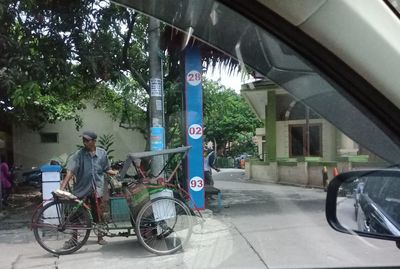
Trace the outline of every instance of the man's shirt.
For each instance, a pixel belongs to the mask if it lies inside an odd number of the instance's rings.
[[[102,148],[96,147],[96,151],[93,155],[85,149],[78,150],[71,158],[68,163],[67,168],[69,170],[74,174],[76,178],[76,182],[73,189],[73,192],[77,197],[82,198],[90,194],[95,190],[100,198],[103,194],[104,186],[104,173],[110,169],[110,165],[106,151]]]
[[[204,171],[212,171],[210,170],[214,167],[215,159],[215,153],[216,152],[212,151],[204,158]]]

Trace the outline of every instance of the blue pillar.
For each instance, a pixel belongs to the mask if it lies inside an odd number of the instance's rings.
[[[187,169],[189,194],[191,198],[190,206],[200,209],[204,209],[205,205],[204,177],[203,164],[203,101],[201,77],[202,77],[202,70],[200,50],[196,47],[195,47],[185,49],[185,103],[186,137],[187,145],[191,146],[187,159]]]

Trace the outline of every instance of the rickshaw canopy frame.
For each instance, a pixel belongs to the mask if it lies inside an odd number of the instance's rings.
[[[134,162],[135,160],[139,160],[143,158],[151,157],[155,156],[180,153],[185,153],[185,155],[181,158],[183,159],[185,158],[187,154],[191,147],[192,146],[182,146],[184,147],[180,147],[171,149],[167,149],[156,151],[148,151],[133,153],[128,154],[127,157],[126,162],[125,160],[124,165],[120,173],[120,177],[122,180],[125,176],[129,168]],[[168,163],[164,166],[164,168],[160,171],[160,175],[161,174],[163,170],[164,170]]]

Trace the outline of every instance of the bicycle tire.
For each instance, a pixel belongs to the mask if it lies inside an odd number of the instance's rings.
[[[136,221],[136,234],[140,243],[149,251],[155,254],[162,255],[171,254],[183,248],[190,239],[192,232],[193,224],[192,220],[193,216],[187,206],[178,199],[170,197],[159,197],[146,203],[139,212]]]
[[[62,200],[55,200],[44,205],[38,212],[32,224],[35,238],[41,247],[53,254],[62,255],[70,254],[81,248],[88,241],[92,226],[92,221],[88,210],[74,201]],[[65,245],[67,241],[70,241],[70,246]]]

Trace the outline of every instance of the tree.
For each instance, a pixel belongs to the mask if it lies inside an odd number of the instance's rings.
[[[71,1],[50,0],[46,1],[25,0],[17,1],[5,0],[0,3],[0,116],[12,122],[23,123],[34,129],[40,129],[44,124],[69,119],[75,119],[78,129],[82,124],[77,112],[85,107],[86,100],[93,100],[99,105],[112,103],[131,94],[125,91],[118,97],[114,89],[128,78],[133,81],[131,91],[148,90],[146,75],[148,71],[147,58],[145,51],[147,18],[131,10],[99,0]],[[137,113],[137,106],[134,110],[131,102],[128,104],[118,105],[121,118],[129,123],[130,115]]]
[[[81,127],[82,123],[78,113],[88,101],[94,102],[95,106],[105,109],[123,128],[141,131],[147,138],[149,122],[148,108],[149,86],[148,39],[147,35],[148,18],[132,10],[101,0],[74,0],[70,1],[52,0],[3,0],[0,4],[0,117],[14,123],[23,123],[34,129],[39,129],[47,123],[70,119],[75,119],[77,129]],[[181,125],[182,95],[183,88],[181,62],[184,35],[170,27],[163,25],[162,30],[160,54],[164,60],[164,82],[167,141],[171,147],[183,144]],[[230,119],[230,116],[222,120],[215,118],[219,113],[218,106],[223,105],[230,109],[235,109],[238,96],[217,91],[215,86],[210,86],[209,100],[205,99],[205,112],[210,111],[207,127],[208,136],[221,141],[231,141],[235,139],[234,130],[248,130],[244,125],[238,129],[236,122],[247,122],[241,118]],[[235,64],[230,58],[202,44],[203,61],[213,67],[219,61],[232,68]],[[233,128],[230,136],[224,135],[223,129]],[[200,41],[193,39],[189,44],[200,44]],[[222,101],[226,97],[230,102]],[[214,106],[211,102],[220,102]]]
[[[241,141],[242,144],[248,143],[248,140],[254,135],[256,127],[262,127],[262,122],[256,119],[255,115],[242,97],[234,91],[216,83],[207,80],[203,82],[204,116],[204,127],[205,141],[216,141],[217,145],[225,145],[231,142]]]

